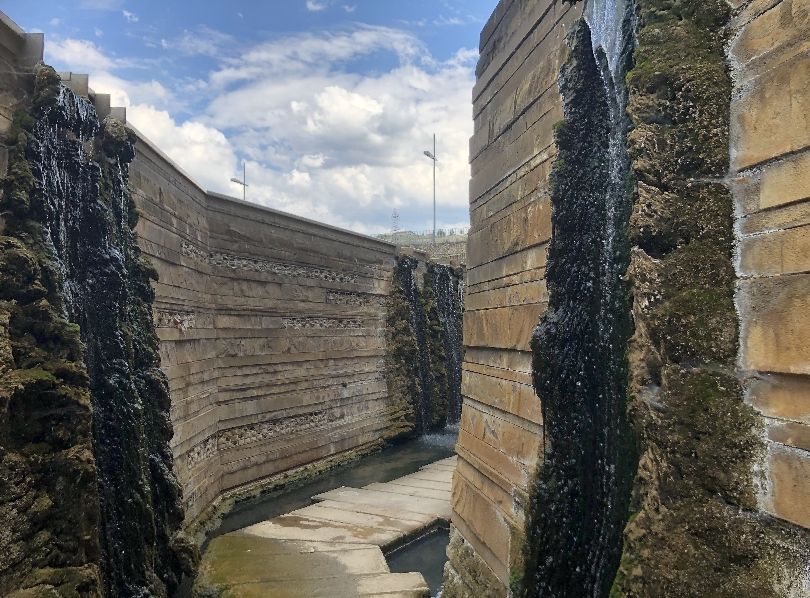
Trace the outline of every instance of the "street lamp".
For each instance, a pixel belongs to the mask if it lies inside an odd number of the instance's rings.
[[[247,163],[243,162],[243,176],[242,180],[233,177],[229,180],[242,186],[243,190],[243,201],[246,201],[246,187],[248,186],[246,182],[246,164]]]
[[[433,244],[435,247],[436,241],[436,165],[437,161],[436,150],[436,136],[434,132],[433,137],[433,152],[426,150],[422,153],[427,157],[433,161]]]

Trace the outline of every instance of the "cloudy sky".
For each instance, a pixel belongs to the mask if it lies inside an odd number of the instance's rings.
[[[26,30],[46,32],[46,60],[58,69],[89,73],[92,89],[113,94],[113,105],[127,105],[129,121],[173,158],[205,188],[241,197],[241,188],[228,180],[241,172],[242,160],[247,161],[248,200],[366,233],[389,232],[394,208],[400,213],[400,228],[425,231],[432,226],[432,164],[421,152],[430,147],[434,131],[438,139],[438,226],[467,225],[468,141],[472,131],[470,99],[479,33],[497,0],[270,0],[190,1],[158,0],[3,0],[3,10]]]

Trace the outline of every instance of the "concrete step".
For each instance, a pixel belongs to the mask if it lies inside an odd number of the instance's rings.
[[[334,522],[392,530],[407,535],[413,532],[413,530],[422,528],[430,519],[420,521],[406,520],[392,517],[359,512],[347,503],[336,503],[339,507],[332,507],[324,506],[322,502],[290,513],[292,515],[325,521]]]
[[[403,510],[382,505],[358,504],[354,504],[330,500],[324,500],[316,504],[326,507],[342,509],[350,509],[355,512],[360,513],[365,513],[393,518],[411,523],[427,524],[435,520],[435,516],[431,514],[425,514],[403,511]]]
[[[389,569],[381,550],[375,545],[360,545],[348,550],[345,545],[319,546],[309,546],[305,543],[286,542],[281,540],[234,533],[219,537],[211,542],[201,569],[210,584],[236,585],[244,583],[299,580],[317,577],[333,577],[339,575],[364,575],[388,573]]]
[[[220,586],[221,596],[229,598],[365,598],[377,597],[430,598],[429,589],[421,573],[385,573],[385,574],[350,576],[337,576],[296,580],[293,584],[289,581],[265,582],[251,582],[224,586]]]
[[[285,515],[274,519],[256,524],[240,530],[242,534],[282,540],[314,541],[329,542],[340,542],[360,544],[373,544],[379,546],[388,545],[401,536],[401,532],[395,530],[378,528],[369,526],[323,520],[292,515]]]
[[[355,597],[422,598],[430,596],[428,587],[420,573],[391,574],[380,547],[393,546],[437,524],[437,520],[449,520],[452,475],[455,468],[455,458],[450,458],[427,466],[412,474],[386,483],[374,483],[362,488],[341,487],[315,496],[316,503],[215,539],[211,543],[204,557],[198,582],[200,588],[212,588],[226,596],[249,598],[271,596],[279,598],[344,598]]]
[[[316,496],[315,499],[379,506],[386,506],[404,510],[404,511],[429,515],[433,515],[438,518],[449,519],[450,515],[450,505],[448,501],[442,500],[393,494],[374,490],[341,487]]]
[[[452,480],[452,472],[433,470],[421,470],[398,479],[400,482],[409,479],[420,479],[430,481],[448,482]]]
[[[383,483],[374,483],[363,487],[366,489],[392,493],[409,496],[414,496],[439,500],[450,501],[450,490],[444,490],[429,489],[401,484]]]

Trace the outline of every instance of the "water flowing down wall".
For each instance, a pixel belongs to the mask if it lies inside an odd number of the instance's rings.
[[[15,555],[11,570],[3,572],[3,583],[46,590],[49,586],[84,595],[167,596],[177,587],[182,572],[193,573],[195,549],[178,533],[184,518],[169,445],[171,434],[168,387],[158,359],[157,340],[151,314],[153,269],[142,259],[132,230],[138,220],[127,186],[127,165],[134,155],[132,141],[120,121],[99,121],[92,105],[63,86],[54,70],[44,66],[37,72],[30,116],[20,110],[14,158],[4,196],[7,275],[23,264],[9,290],[25,300],[7,305],[7,333],[11,351],[5,377],[7,426],[27,420],[24,428],[8,427],[3,435],[21,452],[16,471],[30,471],[12,502],[36,499],[20,510],[33,518],[33,537],[14,537],[10,548]],[[48,471],[34,465],[37,453],[48,459]],[[73,413],[77,416],[76,425],[59,420]],[[52,478],[35,483],[37,474]],[[19,530],[19,522],[3,522]],[[22,548],[14,542],[32,542]]]
[[[799,32],[807,26],[808,2],[743,3],[640,0],[630,4],[610,2],[501,1],[483,31],[474,100],[475,132],[471,141],[471,223],[465,329],[464,403],[453,494],[453,526],[443,595],[448,596],[523,596],[803,596],[810,591],[807,476],[805,376],[810,335],[798,315],[804,306],[807,181],[799,172],[810,138],[806,94],[799,92],[809,61]],[[534,415],[521,387],[521,353],[532,327],[521,319],[524,305],[546,296],[532,343],[539,430],[526,425]],[[547,295],[512,290],[518,283],[543,279]],[[536,462],[525,456],[534,437],[542,442]],[[526,210],[527,229],[509,222],[517,211]]]
[[[463,310],[463,273],[459,269],[429,262],[424,268],[417,259],[408,255],[398,258],[395,268],[387,318],[387,340],[386,375],[390,395],[399,407],[400,413],[397,434],[423,433],[457,422],[460,410],[461,346],[460,316]]]
[[[560,75],[559,84],[564,101],[565,119],[556,129],[558,156],[550,177],[553,233],[545,272],[550,302],[533,337],[535,387],[540,397],[544,424],[544,461],[532,490],[527,527],[524,596],[565,595],[597,596],[605,594],[612,582],[621,550],[621,534],[627,514],[633,462],[633,443],[626,416],[626,347],[630,331],[628,292],[623,276],[628,263],[627,223],[630,209],[629,160],[627,155],[624,77],[629,55],[630,11],[622,2],[609,6],[599,3],[591,6],[571,37],[572,52]]]
[[[464,268],[428,262],[424,280],[424,307],[430,327],[429,332],[429,350],[432,355],[434,374],[439,395],[446,404],[446,422],[455,424],[460,420],[461,405],[462,335],[462,323],[464,292]]]

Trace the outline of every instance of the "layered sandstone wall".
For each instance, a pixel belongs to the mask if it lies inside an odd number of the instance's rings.
[[[141,246],[157,269],[155,317],[161,342],[161,363],[171,385],[175,461],[191,521],[229,492],[248,489],[255,483],[268,484],[276,475],[338,455],[372,448],[389,435],[395,410],[390,404],[383,374],[385,310],[396,252],[394,245],[219,195],[204,192],[143,137],[138,139],[129,182],[141,215],[138,231]]]
[[[437,407],[445,414],[450,391],[433,398],[438,405],[416,405],[392,389],[388,371],[401,366],[394,349],[402,336],[413,335],[412,324],[390,320],[393,270],[400,252],[394,244],[206,191],[132,126],[126,125],[135,143],[135,156],[129,168],[129,188],[140,218],[136,230],[139,246],[160,277],[154,284],[154,316],[162,368],[170,383],[174,467],[182,487],[187,526],[198,530],[219,508],[227,507],[222,499],[253,492],[308,475],[379,447],[387,439],[421,431],[413,414]],[[450,288],[459,289],[463,273],[448,266],[430,266],[443,276],[425,277],[424,285],[404,316],[427,326],[417,358],[440,388],[459,364],[431,345],[433,336],[459,338],[452,320],[460,311]],[[42,34],[26,34],[0,12],[0,135],[10,129],[12,116],[19,103],[30,100],[33,68],[42,61]],[[109,95],[93,93],[87,74],[59,73],[63,85],[74,93],[95,119],[111,118],[126,124],[126,109],[111,106]],[[422,288],[427,255],[418,255],[419,273],[412,281]],[[8,150],[0,144],[0,172],[5,172]]]
[[[551,233],[551,210],[548,179],[556,153],[553,135],[555,125],[563,119],[562,100],[556,79],[567,55],[566,34],[582,15],[582,5],[546,0],[501,0],[482,32],[476,85],[473,91],[474,134],[471,140],[470,224],[464,323],[465,354],[462,381],[463,405],[458,447],[458,464],[453,484],[453,530],[446,573],[446,596],[503,596],[516,570],[522,546],[523,518],[529,483],[542,451],[541,406],[532,387],[532,356],[529,344],[533,329],[546,308],[547,296],[544,280],[548,243]]]
[[[520,558],[524,512],[530,483],[544,451],[541,403],[532,389],[530,340],[533,328],[546,309],[545,269],[551,226],[549,174],[557,156],[553,130],[563,116],[558,77],[569,54],[565,38],[582,15],[586,2],[501,1],[482,32],[478,78],[473,94],[475,129],[470,149],[472,167],[468,275],[465,318],[464,404],[453,488],[453,529],[445,574],[445,596],[504,596],[523,573]],[[807,299],[810,294],[810,177],[810,106],[807,88],[810,81],[810,4],[805,0],[733,2],[728,60],[734,85],[730,94],[717,85],[711,93],[724,93],[715,109],[722,116],[731,101],[730,148],[714,147],[726,138],[726,129],[712,131],[691,120],[677,121],[684,131],[699,129],[697,151],[717,154],[717,174],[696,181],[678,180],[684,190],[677,200],[688,203],[701,184],[722,188],[726,151],[731,157],[729,181],[736,206],[736,301],[740,332],[737,372],[747,402],[764,415],[763,421],[737,430],[734,417],[716,423],[723,432],[711,440],[726,448],[753,439],[764,424],[766,454],[762,464],[739,478],[762,484],[758,508],[778,519],[760,518],[756,504],[739,519],[764,522],[769,534],[759,557],[766,562],[758,582],[784,596],[810,590],[795,565],[801,559],[810,509],[810,410],[810,334]],[[672,73],[691,83],[673,97],[662,94],[655,99],[679,110],[707,74],[697,69],[724,69],[722,49],[716,62],[688,58],[691,46],[668,51],[670,62],[649,74],[663,80]],[[715,25],[696,18],[693,4],[642,2],[642,8],[660,16],[681,10],[698,28],[674,25],[675,38],[709,29]],[[695,327],[702,314],[686,312],[676,335],[699,338],[715,333]],[[731,571],[733,558],[715,572],[721,579],[747,579]],[[647,208],[665,215],[674,202],[652,203]],[[724,370],[734,385],[734,348]],[[700,460],[694,458],[695,485],[703,484]],[[760,459],[755,451],[733,456],[749,463]],[[731,247],[731,215],[721,245]],[[666,162],[668,151],[657,146],[649,151]],[[649,421],[636,419],[636,428],[643,438]],[[643,500],[644,480],[637,482],[635,501]],[[649,126],[672,126],[672,122],[649,119]],[[652,507],[633,503],[634,514]],[[735,388],[727,388],[731,400],[739,402]],[[640,472],[648,472],[652,462],[645,461]],[[744,591],[756,592],[758,586],[749,584]],[[683,422],[693,431],[697,420]],[[728,259],[731,249],[715,258]],[[662,461],[678,461],[668,453]],[[703,276],[699,267],[688,271]],[[688,581],[700,584],[700,575]]]
[[[763,508],[776,516],[810,529],[810,0],[755,0],[735,3],[738,11],[734,23],[736,31],[729,50],[735,86],[731,108],[731,177],[737,212],[738,259],[737,264],[738,282],[736,300],[741,320],[739,367],[746,386],[747,400],[765,416],[767,442],[766,481],[760,497]]]

